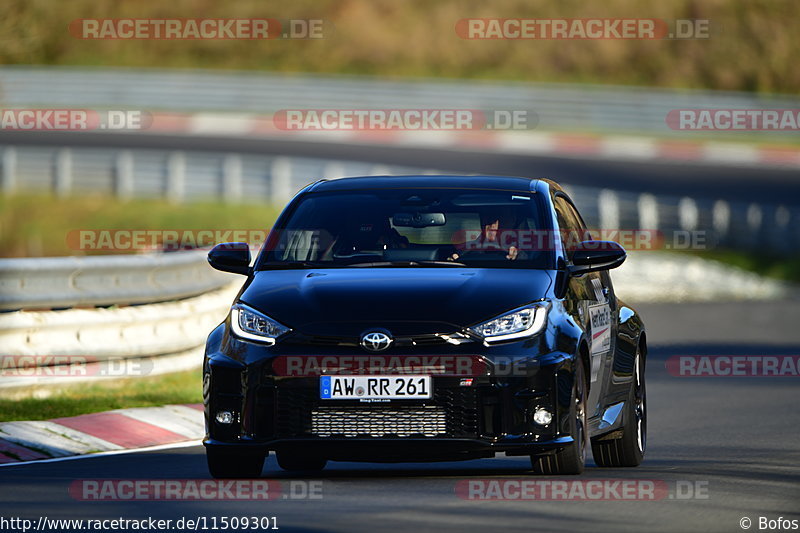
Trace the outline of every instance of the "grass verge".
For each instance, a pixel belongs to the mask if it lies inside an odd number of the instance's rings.
[[[199,230],[217,231],[223,239],[229,229],[229,240],[236,240],[235,231],[262,233],[270,228],[280,211],[276,206],[255,204],[235,205],[212,201],[203,201],[176,205],[164,200],[152,199],[134,199],[125,201],[102,195],[86,195],[63,198],[40,194],[22,194],[10,196],[0,195],[0,257],[33,257],[135,253],[136,247],[127,247],[130,241],[123,239],[121,248],[105,246],[100,231],[106,230],[105,235],[113,235],[114,230],[158,230],[162,233],[170,230],[203,238]],[[81,232],[85,232],[93,238],[88,241],[81,241]],[[82,242],[88,242],[88,246],[82,246]]]
[[[708,250],[695,253],[698,257],[723,263],[766,277],[793,282],[800,283],[800,256],[785,257],[765,252],[751,251],[753,252],[722,249]]]
[[[199,368],[194,370],[141,378],[100,382],[93,384],[82,383],[70,386],[54,391],[52,396],[45,398],[3,399],[0,391],[0,422],[45,420],[124,408],[159,406],[169,404],[202,403],[202,372]]]

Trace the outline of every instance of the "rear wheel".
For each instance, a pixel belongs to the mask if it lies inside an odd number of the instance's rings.
[[[310,455],[294,451],[285,450],[276,452],[276,457],[278,464],[283,470],[292,471],[320,471],[324,469],[327,463],[327,459],[318,456]]]
[[[615,437],[592,441],[592,450],[595,463],[602,467],[635,467],[642,463],[646,447],[647,429],[646,394],[645,378],[644,374],[645,366],[645,361],[641,353],[641,349],[637,349],[634,366],[634,377],[626,404],[623,411],[623,427],[612,435]]]
[[[586,405],[587,389],[582,358],[578,356],[576,360],[575,374],[571,397],[570,414],[570,435],[573,439],[573,444],[551,455],[531,456],[532,469],[537,473],[551,475],[575,475],[580,474],[584,471],[587,448],[587,420]]]
[[[233,450],[229,450],[212,448],[206,448],[206,455],[209,471],[212,477],[225,479],[246,478],[255,478],[260,477],[266,454],[265,452]]]

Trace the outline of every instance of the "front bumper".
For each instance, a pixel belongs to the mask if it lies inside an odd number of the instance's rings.
[[[245,448],[261,450],[265,452],[285,450],[323,456],[327,459],[337,461],[400,462],[428,462],[462,460],[492,457],[499,452],[503,452],[507,455],[541,455],[551,453],[566,448],[574,443],[572,437],[567,436],[533,443],[508,440],[492,442],[484,439],[426,438],[328,438],[278,439],[265,443],[243,440],[235,442],[219,441],[208,438],[204,440],[204,446],[211,447],[237,449]]]
[[[519,353],[530,353],[532,347],[521,342],[481,349],[480,357],[488,363],[486,374],[473,376],[467,386],[464,376],[433,376],[434,395],[430,400],[394,400],[390,402],[366,402],[355,400],[319,400],[319,376],[289,377],[276,375],[272,363],[279,354],[264,355],[263,348],[228,337],[221,351],[207,354],[204,369],[204,392],[207,432],[204,444],[209,447],[256,447],[266,451],[303,450],[334,460],[399,461],[433,461],[490,457],[499,451],[511,455],[549,454],[572,444],[567,416],[572,386],[572,357],[566,353],[551,352],[541,356],[520,357]],[[493,361],[512,356],[527,363],[504,373],[493,366]],[[554,420],[545,427],[532,422],[533,411],[543,407],[554,413]],[[222,410],[234,413],[232,424],[220,424],[214,415]],[[380,419],[376,426],[361,422],[355,434],[346,424],[347,420],[369,420]],[[414,433],[420,418],[432,417],[424,435]],[[476,344],[454,348],[475,357]],[[260,356],[242,357],[242,350],[261,350]],[[230,352],[238,355],[238,360],[228,356]]]

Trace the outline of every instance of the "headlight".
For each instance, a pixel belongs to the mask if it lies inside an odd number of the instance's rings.
[[[491,343],[527,337],[539,333],[545,326],[549,304],[541,303],[527,306],[516,310],[470,328],[472,332],[480,336],[487,342]]]
[[[278,337],[290,331],[290,328],[283,325],[261,313],[243,304],[235,304],[231,309],[231,326],[235,335],[242,338],[272,345]]]

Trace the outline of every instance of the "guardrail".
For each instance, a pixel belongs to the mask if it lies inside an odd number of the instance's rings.
[[[231,282],[231,276],[214,270],[208,266],[204,250],[156,254],[46,258],[20,258],[0,259],[0,310],[85,307],[150,303],[181,299],[218,289]]]
[[[328,108],[429,108],[503,110],[533,110],[539,117],[539,129],[572,129],[605,133],[615,131],[656,133],[660,135],[686,135],[668,128],[665,121],[668,112],[677,109],[713,108],[736,109],[800,108],[800,98],[788,95],[755,95],[750,93],[608,86],[462,80],[451,81],[423,79],[407,81],[392,81],[370,77],[175,70],[108,68],[103,69],[5,66],[0,69],[0,105],[4,107],[93,108],[186,111],[218,111],[268,114],[281,109]],[[703,132],[692,132],[693,137],[703,136]]]
[[[85,192],[115,195],[120,198],[139,197],[161,197],[176,202],[198,199],[220,199],[235,203],[243,201],[284,203],[298,190],[309,183],[323,177],[332,178],[351,175],[420,173],[421,169],[414,167],[377,165],[363,162],[335,161],[314,158],[257,156],[241,154],[152,150],[122,150],[60,147],[16,146],[0,146],[0,191],[7,193],[48,190],[62,196]],[[434,171],[422,170],[426,174]]]
[[[104,309],[71,309],[56,311],[19,311],[0,314],[0,344],[4,347],[0,357],[0,388],[6,398],[8,389],[34,390],[38,393],[42,387],[63,386],[89,380],[141,377],[199,367],[202,361],[202,347],[209,332],[224,319],[240,283],[233,282],[195,297],[169,302]]]
[[[775,253],[793,253],[800,244],[800,207],[707,199],[697,199],[685,196],[659,195],[586,187],[566,186],[567,189],[590,227],[608,230],[636,231],[640,237],[652,238],[655,249],[686,251],[718,248],[770,250]],[[610,240],[616,240],[614,233],[608,233]],[[648,244],[642,243],[643,249],[647,249]],[[619,237],[630,238],[630,234]]]

